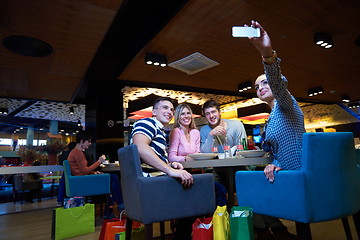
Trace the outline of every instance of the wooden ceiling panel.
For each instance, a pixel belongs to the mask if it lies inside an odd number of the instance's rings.
[[[118,78],[129,81],[163,83],[177,85],[212,89],[236,92],[239,83],[255,79],[263,70],[259,54],[246,38],[232,38],[231,33],[231,26],[248,23],[253,19],[258,20],[270,34],[274,48],[283,60],[281,64],[283,72],[289,80],[289,88],[295,97],[312,100],[307,95],[307,90],[313,87],[322,86],[326,91],[323,95],[317,96],[317,100],[333,102],[340,102],[341,94],[348,94],[354,100],[359,100],[360,96],[356,90],[344,83],[359,76],[360,72],[359,63],[360,48],[354,45],[354,40],[359,34],[355,27],[359,27],[360,17],[356,12],[360,10],[360,2],[352,0],[348,1],[307,1],[295,2],[282,0],[268,1],[240,1],[236,0],[222,1],[199,0],[188,2],[157,36],[142,49]],[[198,52],[220,63],[220,65],[200,72],[193,75],[189,75],[169,67],[159,68],[144,65],[144,57],[147,52],[152,52],[166,55],[169,62],[176,61],[193,53]],[[332,35],[334,42],[334,48],[326,50],[315,45],[313,38],[316,31],[324,31]],[[360,81],[352,81],[353,86],[359,90]]]
[[[43,57],[33,57],[21,56],[6,49],[2,46],[0,49],[1,58],[0,59],[0,75],[2,74],[1,69],[8,69],[25,71],[29,77],[28,82],[28,89],[31,89],[31,93],[28,93],[14,89],[6,89],[8,94],[1,97],[10,97],[32,99],[44,99],[56,101],[71,101],[87,70],[122,1],[118,0],[98,1],[74,1],[58,0],[54,1],[40,0],[29,0],[25,1],[15,0],[8,0],[1,3],[1,19],[5,19],[7,24],[0,26],[1,39],[10,35],[14,35],[27,36],[39,39],[51,45],[53,49],[53,53],[49,56]],[[16,81],[21,79],[7,79],[10,81]],[[53,90],[59,92],[50,94]]]

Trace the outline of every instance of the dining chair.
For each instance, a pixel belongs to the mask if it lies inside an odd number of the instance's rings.
[[[99,195],[110,194],[110,174],[97,174],[91,175],[73,176],[71,173],[70,166],[68,160],[63,161],[64,170],[64,174],[66,190],[66,194],[68,197],[83,196],[92,196]]]
[[[20,199],[22,205],[24,197],[26,191],[35,191],[36,194],[38,198],[38,202],[41,202],[41,198],[43,186],[43,184],[42,180],[24,180],[22,175],[16,174],[17,175],[13,175],[13,184],[12,182],[13,188],[13,200],[15,205],[17,197],[18,196],[18,192],[21,192],[21,197]]]
[[[64,160],[63,163],[64,171],[65,187],[66,197],[72,197],[79,196],[86,197],[86,202],[91,198],[93,203],[100,203],[100,217],[102,217],[103,201],[105,201],[105,209],[108,210],[108,206],[110,193],[110,174],[97,174],[91,175],[73,176],[71,173],[70,166],[68,160]],[[106,196],[105,200],[100,200],[96,197],[99,195],[104,195]]]
[[[302,150],[302,166],[301,170],[294,170],[290,171],[284,170],[275,173],[275,181],[271,184],[265,177],[263,171],[238,171],[236,174],[236,189],[239,206],[248,206],[252,207],[255,213],[276,217],[296,222],[296,230],[298,235],[301,239],[312,240],[311,234],[310,223],[314,223],[338,219],[342,219],[347,239],[352,239],[351,232],[348,223],[347,217],[352,215],[359,211],[360,207],[360,169],[357,164],[354,146],[354,137],[352,133],[344,132],[328,132],[324,133],[306,133],[303,135]]]
[[[120,164],[121,184],[127,222],[126,237],[127,240],[131,239],[131,232],[132,220],[140,222],[145,225],[146,239],[152,239],[152,223],[160,222],[161,237],[164,239],[164,221],[179,219],[188,217],[203,216],[214,213],[216,207],[215,200],[214,179],[212,174],[199,174],[193,175],[194,183],[190,188],[184,188],[178,179],[173,178],[166,175],[155,177],[144,177],[142,171],[140,158],[137,147],[134,144],[118,149],[118,156]]]

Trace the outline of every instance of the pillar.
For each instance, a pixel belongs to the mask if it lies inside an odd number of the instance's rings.
[[[91,104],[86,104],[86,130],[91,132],[96,142],[95,145],[95,152],[96,160],[100,155],[104,154],[109,156],[111,162],[118,161],[117,152],[119,148],[124,146],[123,139],[124,134],[123,121],[123,101],[122,86],[117,79],[107,80],[102,79],[101,84],[98,84],[96,91],[91,93],[96,95],[96,100]]]
[[[59,131],[58,130],[58,121],[54,120],[50,120],[50,130],[49,132],[53,135],[57,135]]]
[[[27,130],[27,146],[33,146],[34,134],[34,126],[33,124],[29,124]]]

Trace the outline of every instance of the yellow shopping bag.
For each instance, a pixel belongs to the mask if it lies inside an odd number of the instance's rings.
[[[230,230],[229,219],[229,215],[226,209],[226,206],[217,206],[217,207],[213,215],[213,221],[212,219],[213,225],[213,236],[214,240],[229,240],[230,238]]]

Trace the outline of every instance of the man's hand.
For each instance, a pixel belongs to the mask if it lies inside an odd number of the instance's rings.
[[[218,125],[218,126],[211,130],[209,134],[214,136],[219,135],[224,135],[222,136],[226,135],[227,131],[226,130],[223,126]]]
[[[180,178],[181,180],[181,184],[185,187],[190,187],[193,183],[193,178],[191,174],[185,170],[173,169],[170,171],[169,171],[168,175],[175,178]],[[180,162],[179,164],[181,165]]]
[[[270,164],[266,166],[264,170],[264,173],[266,177],[271,183],[274,182],[275,178],[274,175],[274,171],[278,172],[279,171],[283,169],[272,164]]]

